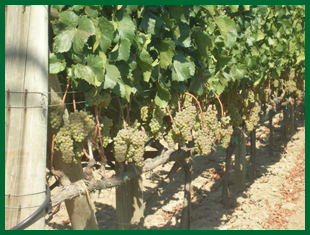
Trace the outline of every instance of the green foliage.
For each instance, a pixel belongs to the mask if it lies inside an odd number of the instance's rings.
[[[251,87],[264,89],[269,82],[278,79],[286,68],[293,68],[298,73],[304,73],[305,61],[305,6],[297,5],[232,5],[228,6],[206,5],[190,5],[186,6],[176,5],[104,5],[100,6],[80,5],[66,6],[60,5],[55,7],[59,12],[59,18],[52,22],[54,36],[53,51],[50,57],[50,72],[67,74],[63,77],[71,77],[71,84],[77,89],[84,91],[91,87],[95,87],[99,90],[107,90],[113,96],[119,96],[131,104],[132,109],[137,113],[143,105],[141,99],[151,99],[153,105],[163,108],[170,104],[176,93],[180,95],[187,90],[196,96],[211,98],[214,93],[223,97],[233,93],[234,95]],[[235,101],[234,109],[228,101],[226,112],[233,112],[235,117],[239,117],[237,113],[248,112],[240,105],[241,101]],[[117,102],[112,100],[110,105],[115,111],[120,108]],[[231,120],[235,127],[241,124],[239,120]]]

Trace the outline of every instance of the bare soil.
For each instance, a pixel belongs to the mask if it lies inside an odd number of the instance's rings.
[[[287,140],[284,140],[281,130],[283,119],[282,113],[276,115],[273,120],[274,128],[274,156],[268,156],[269,134],[268,121],[262,121],[256,133],[257,137],[256,178],[252,182],[248,180],[246,184],[246,190],[241,193],[234,193],[233,182],[234,154],[232,159],[230,185],[230,209],[225,209],[221,202],[222,198],[222,177],[225,170],[225,153],[213,153],[206,156],[198,156],[192,160],[192,173],[191,230],[272,230],[276,229],[287,230],[305,230],[305,122],[302,114],[297,112],[295,125],[296,133]],[[173,182],[166,188],[164,192],[153,205],[149,214],[145,216],[144,228],[148,230],[175,230],[180,228],[180,224],[184,192],[184,173],[180,169],[176,174]],[[96,213],[99,229],[104,230],[115,230],[115,189],[107,189],[100,192],[90,193],[96,207]],[[171,169],[173,163],[169,163],[143,175],[144,195],[145,200],[150,196],[159,183]],[[71,225],[64,203],[59,210],[53,217],[46,215],[46,230],[71,230]],[[246,159],[250,160],[250,147],[248,142]],[[114,175],[114,170],[108,170],[108,175]],[[54,188],[52,194],[56,193],[58,189]],[[301,106],[297,109],[303,110]]]

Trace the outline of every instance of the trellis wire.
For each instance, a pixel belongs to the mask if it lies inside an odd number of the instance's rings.
[[[19,197],[33,195],[44,193],[47,191],[42,191],[40,192],[32,193],[28,194],[16,195],[9,194],[5,194],[5,196],[12,197]]]
[[[84,91],[76,91],[58,92],[44,92],[26,91],[11,91],[9,90],[4,92],[11,93],[29,93],[45,95],[46,97],[45,93],[49,93],[47,94],[54,93],[81,93]],[[42,106],[5,106],[5,108],[37,108],[41,108],[45,109],[46,107],[45,105],[40,105]],[[65,104],[55,104],[51,105],[51,104],[47,106],[48,107],[59,106],[66,105],[70,105],[74,103],[64,103]],[[144,92],[151,91],[155,90],[158,90],[158,88],[153,88],[151,89],[141,91]],[[77,101],[79,102],[75,102],[76,104],[83,103],[87,103],[87,101]],[[118,96],[113,96],[112,99],[117,97]]]
[[[46,108],[46,105],[42,105],[40,106],[5,106],[5,108]],[[58,106],[60,106],[72,104],[74,103],[65,103],[63,104],[57,104],[51,105],[47,105],[47,107]],[[77,103],[86,103],[86,101],[80,101],[78,102],[74,102]]]

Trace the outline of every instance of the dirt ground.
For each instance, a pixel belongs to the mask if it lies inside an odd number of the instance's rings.
[[[245,192],[234,194],[233,181],[233,175],[234,155],[232,159],[230,185],[230,209],[225,209],[221,202],[222,198],[222,191],[221,180],[225,167],[225,153],[213,153],[206,156],[198,156],[192,160],[192,183],[191,220],[190,229],[195,230],[270,230],[274,229],[289,230],[305,230],[305,122],[301,113],[297,113],[296,126],[296,132],[288,141],[284,140],[280,127],[283,121],[282,113],[278,113],[273,119],[274,129],[274,156],[270,157],[268,153],[269,136],[268,121],[262,121],[256,133],[257,137],[256,178],[252,182],[247,179]],[[180,228],[180,224],[184,192],[184,172],[179,169],[175,176],[175,180],[167,187],[162,195],[153,206],[151,211],[145,218],[144,229],[149,230],[175,230]],[[99,229],[104,230],[115,230],[115,189],[103,190],[99,196],[98,191],[90,194],[96,207],[96,213]],[[165,177],[170,170],[173,163],[169,163],[143,175],[144,193],[144,201],[148,198],[157,186],[161,179]],[[71,230],[71,225],[64,203],[59,212],[53,217],[46,215],[46,230]],[[249,160],[250,148],[248,142],[246,159]],[[110,170],[108,174],[112,175],[114,171]],[[57,192],[57,187],[51,193]]]

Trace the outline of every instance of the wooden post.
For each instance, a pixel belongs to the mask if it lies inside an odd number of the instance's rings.
[[[274,155],[274,144],[273,131],[274,127],[273,129],[273,123],[272,119],[273,121],[274,112],[271,110],[269,113],[269,127],[270,131],[269,140],[269,157],[273,157]]]
[[[143,229],[144,220],[143,205],[143,187],[142,178],[139,174],[116,188],[116,223],[115,228],[118,230],[137,230]],[[116,172],[119,168],[119,163],[116,163]],[[124,175],[125,179],[127,177]]]
[[[288,120],[289,122],[288,113],[287,107],[286,105],[283,109],[283,124],[282,128],[283,132],[283,136],[284,140],[287,140],[288,138],[288,125],[289,127]]]
[[[191,206],[191,192],[190,194],[191,188],[191,162],[187,163],[185,160],[181,160],[180,162],[182,166],[185,175],[184,194],[183,208],[182,211],[181,222],[180,229],[183,230],[190,230],[190,226]]]
[[[47,108],[48,100],[47,96],[48,86],[48,6],[44,5],[6,5],[5,28],[5,88],[6,92],[5,105],[5,212],[5,229],[10,229],[32,215],[44,201],[46,196],[45,178],[46,156],[47,122]],[[27,229],[36,230],[42,230],[45,226],[44,211],[31,224]]]
[[[288,111],[289,109],[289,124],[290,128],[289,129],[289,133],[290,135],[294,135],[295,129],[295,124],[294,126],[295,122],[294,107],[294,105],[293,104],[289,104],[288,108],[289,107]]]
[[[255,176],[255,172],[256,156],[256,128],[254,128],[251,133],[250,135],[251,145],[251,156],[250,161],[249,176],[250,180],[254,180]]]
[[[92,202],[87,195],[82,195],[76,199],[70,200],[66,200],[65,202],[67,210],[72,226],[72,230],[99,230],[95,214],[95,209]],[[83,169],[82,168],[81,163],[76,164],[74,163],[68,164],[63,161],[62,156],[60,151],[55,151],[53,161],[55,170],[61,170],[68,177],[71,182],[75,182],[84,179]],[[50,100],[62,98],[62,94],[57,92],[61,92],[61,89],[57,75],[53,74],[49,74],[49,84]],[[52,139],[53,131],[49,123],[48,134],[48,144],[50,149],[50,144]],[[68,115],[64,115],[65,122],[67,121]]]
[[[234,182],[234,191],[237,192],[243,191],[245,188],[246,165],[245,157],[246,153],[246,139],[243,133],[242,135],[239,139],[239,143],[236,148],[235,153],[235,163]]]
[[[231,162],[231,158],[236,147],[236,145],[231,141],[228,148],[226,150],[226,155],[225,172],[223,177],[222,196],[222,201],[225,208],[228,209],[230,204],[229,201],[230,195],[229,186],[230,170]]]

